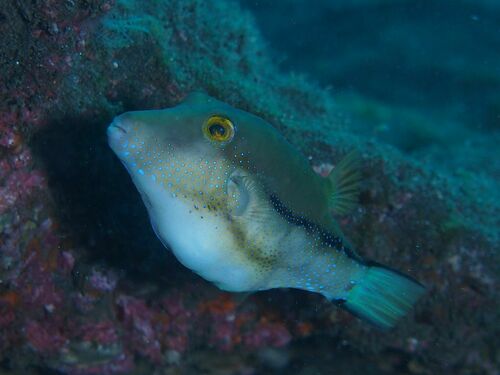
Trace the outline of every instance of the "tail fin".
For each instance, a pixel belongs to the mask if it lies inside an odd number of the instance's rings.
[[[365,320],[383,329],[388,329],[393,327],[399,319],[405,315],[424,292],[424,287],[416,281],[395,271],[379,266],[371,266],[364,277],[349,292],[345,301],[342,306],[354,314]]]

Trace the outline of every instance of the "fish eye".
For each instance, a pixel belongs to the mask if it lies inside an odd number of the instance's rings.
[[[213,115],[208,118],[203,125],[203,132],[206,138],[212,141],[223,142],[227,142],[231,141],[234,135],[235,130],[234,126],[232,122],[229,118],[219,115]]]

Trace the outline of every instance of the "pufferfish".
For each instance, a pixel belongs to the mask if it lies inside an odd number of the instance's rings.
[[[188,95],[182,103],[168,109],[125,112],[114,119],[107,129],[108,143],[128,171],[147,209],[153,229],[163,244],[172,251],[182,264],[223,290],[233,292],[253,292],[276,288],[296,288],[319,293],[359,317],[381,328],[390,328],[409,311],[424,291],[424,287],[408,276],[357,256],[342,234],[332,214],[345,213],[354,204],[360,173],[356,171],[356,157],[350,154],[334,168],[329,177],[323,177],[314,172],[305,158],[275,128],[259,117],[232,107],[205,94],[196,92]]]

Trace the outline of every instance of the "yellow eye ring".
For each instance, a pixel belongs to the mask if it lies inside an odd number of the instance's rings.
[[[207,119],[203,125],[203,132],[206,138],[212,141],[221,142],[229,142],[234,138],[235,129],[233,124],[229,118],[219,115],[212,115]]]

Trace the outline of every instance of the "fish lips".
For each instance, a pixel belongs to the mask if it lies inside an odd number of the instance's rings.
[[[108,127],[107,130],[108,143],[112,150],[118,153],[123,150],[127,148],[128,140],[127,133],[128,135],[128,127],[126,123],[119,118],[121,117],[116,117]]]

